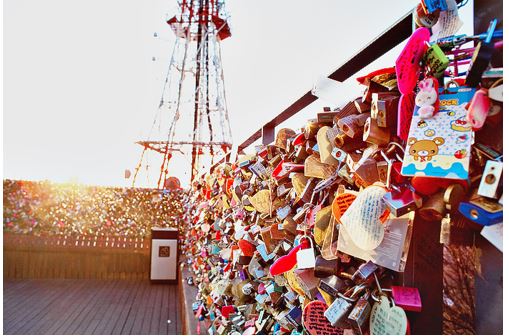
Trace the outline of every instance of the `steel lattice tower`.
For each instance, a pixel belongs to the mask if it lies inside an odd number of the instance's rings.
[[[231,149],[232,134],[227,111],[220,45],[221,41],[231,36],[224,6],[224,0],[178,0],[180,13],[166,21],[177,36],[165,81],[157,118],[167,132],[166,138],[136,142],[144,147],[139,164],[136,168],[133,180],[133,186],[146,150],[151,150],[162,154],[163,158],[157,187],[162,188],[169,174],[169,164],[173,151],[178,151],[188,157],[190,156],[191,174],[191,182],[205,164],[212,163],[214,157]]]

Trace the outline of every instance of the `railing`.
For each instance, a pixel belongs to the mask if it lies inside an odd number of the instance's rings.
[[[150,240],[146,238],[106,237],[96,237],[83,235],[79,236],[43,236],[23,235],[4,233],[4,278],[32,279],[37,278],[84,278],[107,279],[139,279],[148,278],[149,266],[149,256]]]
[[[379,58],[402,42],[412,34],[413,28],[412,12],[410,11],[385,31],[369,43],[357,53],[327,77],[338,82],[343,82],[368,65]],[[298,113],[318,99],[310,90],[284,110],[252,134],[239,145],[236,153],[230,151],[210,167],[210,172],[221,163],[227,162],[232,154],[242,153],[245,149],[261,138],[262,144],[267,145],[274,141],[275,137],[275,128]]]

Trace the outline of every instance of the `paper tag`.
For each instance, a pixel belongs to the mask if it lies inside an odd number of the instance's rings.
[[[408,230],[410,219],[407,217],[401,217],[397,218],[389,218],[385,224],[386,230],[381,244],[375,249],[368,251],[361,249],[354,244],[350,235],[343,225],[340,229],[337,247],[339,251],[360,259],[369,260],[380,266],[399,272],[404,271],[405,262],[404,257]]]
[[[407,321],[406,315],[403,309],[396,306],[390,307],[389,301],[386,296],[381,296],[380,302],[376,302],[373,306],[370,317],[370,333],[373,335],[406,335]]]
[[[386,208],[383,198],[386,192],[385,188],[372,185],[363,190],[357,197],[346,211],[341,218],[341,222],[350,235],[355,245],[364,250],[371,250],[379,246],[383,239],[384,235],[384,227],[379,219]]]
[[[457,33],[463,24],[463,23],[459,17],[457,4],[455,0],[446,0],[448,9],[440,12],[438,21],[432,28],[433,35],[430,37],[430,41],[435,41],[442,38],[454,35]]]

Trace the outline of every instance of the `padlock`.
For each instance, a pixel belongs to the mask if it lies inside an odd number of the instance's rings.
[[[497,202],[487,198],[478,195],[474,195],[469,202],[460,202],[458,209],[461,214],[470,220],[478,224],[485,226],[496,224],[501,222],[503,218],[503,206]]]
[[[366,146],[365,142],[362,139],[361,137],[352,138],[347,135],[343,133],[338,135],[334,138],[334,142],[333,142],[335,147],[342,150],[346,152],[350,152]]]
[[[418,211],[419,215],[426,221],[440,221],[444,216],[446,212],[446,205],[444,199],[444,191],[440,191],[432,195],[425,201],[423,205]]]
[[[352,278],[359,277],[364,280],[365,280],[377,270],[377,265],[375,264],[370,260],[363,264],[359,266],[358,270],[353,274]]]
[[[369,81],[366,88],[362,98],[362,102],[369,105],[370,106],[372,101],[372,97],[373,93],[377,93],[386,92],[389,90],[384,86],[379,84],[372,80],[369,80]]]
[[[479,130],[484,124],[488,115],[490,108],[490,101],[488,95],[488,90],[484,88],[480,88],[480,89],[476,91],[472,99],[467,108],[466,121],[472,125],[472,129],[475,131]]]
[[[310,300],[314,299],[318,291],[318,286],[320,282],[320,279],[315,277],[313,269],[294,269],[294,273],[298,283],[303,290],[306,295]]]
[[[392,297],[393,297],[395,304],[407,311],[421,312],[422,306],[421,300],[418,289],[413,287],[391,286]]]
[[[300,269],[305,269],[314,268],[315,266],[315,262],[316,258],[315,253],[313,240],[310,237],[304,236],[299,239],[299,244],[302,239],[308,239],[310,242],[310,246],[309,248],[301,249],[297,252],[297,268]]]
[[[361,186],[366,187],[373,184],[373,183],[381,181],[380,179],[379,170],[378,166],[377,161],[372,158],[368,158],[363,161],[360,165],[355,168],[354,173],[354,179],[359,182]]]
[[[338,120],[337,125],[339,129],[350,137],[353,138],[362,134],[364,128],[364,124],[371,114],[368,113],[363,113],[361,114],[351,115]]]
[[[438,44],[434,44],[429,46],[423,57],[424,62],[425,62],[429,72],[435,77],[438,78],[442,77],[445,71],[449,65],[449,59],[444,53]]]
[[[477,193],[478,195],[490,198],[498,198],[500,195],[500,189],[502,179],[503,163],[499,161],[488,160],[486,164],[479,186]]]
[[[393,216],[399,217],[412,211],[414,211],[422,206],[422,198],[417,194],[405,186],[401,186],[399,190],[392,189],[385,194],[383,198],[384,201]]]
[[[392,95],[383,96],[382,98],[378,98],[378,94],[373,96],[372,109],[376,108],[374,115],[374,117],[372,113],[372,117],[376,120],[378,126],[388,128],[394,134],[397,130],[397,125],[398,109],[400,96]],[[376,101],[376,107],[374,106]]]
[[[289,128],[283,128],[278,131],[274,145],[282,149],[286,149],[287,141],[288,139],[292,139],[296,136],[296,132],[293,130]]]
[[[325,278],[329,276],[334,275],[338,273],[340,269],[340,265],[339,258],[335,258],[330,260],[325,259],[320,255],[316,256],[316,257],[314,269],[314,273],[315,277],[320,278]]]
[[[350,289],[346,292],[344,294],[338,293],[338,297],[328,308],[324,313],[324,315],[333,326],[338,327],[343,326],[350,312],[360,293],[365,289],[365,285],[359,285]]]
[[[317,117],[316,119],[318,123],[324,125],[328,125],[332,126],[334,117],[338,114],[337,113],[336,111],[331,111],[330,108],[324,108],[323,112],[319,112],[317,113]]]
[[[387,145],[390,141],[390,131],[388,128],[378,127],[376,120],[372,118],[368,118],[366,121],[364,126],[363,141],[374,144],[379,145]]]
[[[367,293],[359,299],[348,316],[348,319],[354,323],[362,333],[364,326],[370,315],[371,309],[371,305],[368,299],[369,297]]]
[[[347,316],[353,306],[353,303],[346,300],[346,298],[340,297],[335,300],[328,308],[324,313],[324,317],[325,316],[332,326],[339,327],[341,323]]]
[[[298,306],[294,306],[296,307],[291,308],[285,316],[286,320],[295,328],[300,328],[301,324],[302,313],[302,309]]]
[[[314,119],[312,120],[308,120],[308,121],[306,124],[304,132],[305,138],[309,140],[310,139],[314,138],[316,135],[316,134],[320,127],[320,124]]]
[[[360,98],[356,98],[353,102],[356,108],[358,113],[362,113],[369,112],[371,107],[370,104],[364,103],[362,97],[358,97]]]
[[[336,275],[331,275],[329,276],[321,279],[318,287],[328,294],[334,297],[337,297],[338,293],[344,288],[345,284],[343,280],[341,279]]]
[[[350,115],[353,115],[358,113],[358,111],[354,101],[350,101],[344,106],[335,113],[337,113],[333,121],[336,125],[339,119],[346,117]]]

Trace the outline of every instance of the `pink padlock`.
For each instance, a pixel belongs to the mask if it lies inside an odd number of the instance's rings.
[[[417,288],[409,287],[395,286],[391,286],[392,294],[395,304],[400,307],[407,311],[421,312],[422,308],[422,304],[419,292]]]
[[[484,88],[480,88],[474,95],[471,101],[468,105],[466,117],[467,122],[468,122],[472,125],[472,129],[475,131],[481,128],[484,124],[488,115],[490,107],[490,100],[488,96],[488,90]]]

